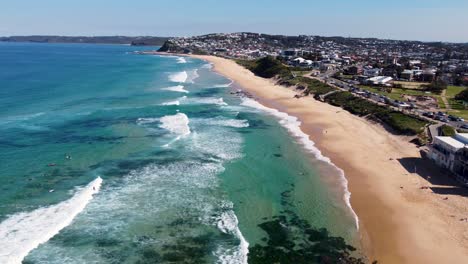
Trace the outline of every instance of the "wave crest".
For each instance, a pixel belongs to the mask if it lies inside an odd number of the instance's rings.
[[[77,191],[72,198],[52,206],[37,209],[31,212],[25,212],[12,215],[4,221],[0,223],[0,257],[0,263],[21,263],[28,253],[40,245],[46,242],[59,233],[64,228],[71,224],[74,218],[85,209],[86,205],[93,199],[93,195],[99,192],[103,180],[99,177],[85,187]]]

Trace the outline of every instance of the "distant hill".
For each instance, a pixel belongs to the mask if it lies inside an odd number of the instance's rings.
[[[46,36],[36,35],[34,36],[22,36],[0,37],[0,42],[25,42],[48,43],[84,43],[107,44],[128,44],[141,46],[145,45],[160,46],[169,38],[165,37],[159,37],[141,36],[137,37],[117,36],[96,36],[92,37],[78,36]]]

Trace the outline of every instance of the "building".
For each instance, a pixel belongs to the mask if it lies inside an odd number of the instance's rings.
[[[383,86],[391,86],[393,79],[392,77],[384,76],[378,76],[367,79],[366,82],[367,84]]]
[[[435,80],[435,76],[436,76],[435,70],[429,69],[425,69],[421,74],[419,78],[419,81],[424,82],[433,82]]]
[[[370,77],[376,77],[380,75],[381,71],[381,69],[375,68],[365,68],[363,71],[363,75]]]
[[[346,73],[349,75],[361,75],[363,71],[362,68],[363,67],[354,66],[352,66],[346,69]]]
[[[409,81],[413,80],[413,71],[409,70],[404,70],[400,75],[400,79],[406,80]]]
[[[304,55],[303,54],[303,52],[301,50],[297,49],[286,49],[288,50],[283,50],[282,52],[282,56],[288,58],[300,56]]]
[[[453,137],[449,137],[441,136],[435,137],[433,142],[431,146],[430,145],[429,158],[431,159],[439,166],[448,170],[454,174],[457,180],[466,186],[468,186],[468,133],[458,133]]]

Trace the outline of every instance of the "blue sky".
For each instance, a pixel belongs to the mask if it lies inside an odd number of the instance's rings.
[[[2,0],[0,7],[0,36],[42,34],[71,35],[139,35],[170,36],[187,36],[218,32],[236,32],[243,31],[295,35],[300,34],[334,36],[370,37],[435,41],[468,42],[468,0],[320,0],[202,0],[37,0]]]

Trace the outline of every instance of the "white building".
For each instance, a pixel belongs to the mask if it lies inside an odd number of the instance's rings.
[[[390,86],[393,79],[392,77],[384,76],[375,76],[377,77],[373,77],[366,80],[367,83],[375,85],[379,85]]]
[[[430,147],[428,155],[430,159],[434,160],[437,165],[444,168],[449,170],[455,177],[459,182],[468,187],[468,133],[458,133],[453,137],[435,137],[433,143]]]
[[[437,165],[448,169],[452,171],[455,160],[456,153],[461,149],[465,147],[466,144],[458,140],[457,136],[453,137],[438,136],[434,138],[434,139],[429,156],[432,160],[434,160]]]

